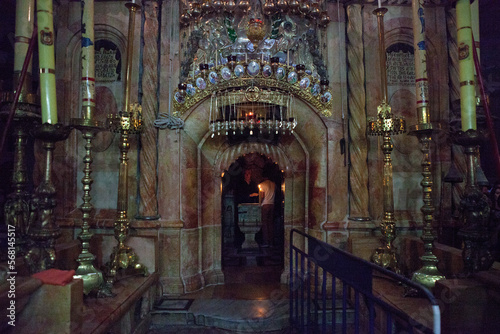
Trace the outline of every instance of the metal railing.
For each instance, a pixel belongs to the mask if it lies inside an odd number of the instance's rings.
[[[436,299],[426,288],[409,280],[402,276],[387,270],[294,229],[290,232],[290,322],[294,329],[304,333],[434,333],[440,334],[440,311]],[[412,307],[397,307],[407,288],[417,292],[419,297],[401,303]]]

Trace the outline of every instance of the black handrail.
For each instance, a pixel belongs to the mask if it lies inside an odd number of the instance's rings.
[[[362,326],[362,332],[374,333],[376,320],[379,327],[377,331],[385,330],[388,334],[401,330],[411,333],[416,329],[424,333],[440,333],[440,311],[437,301],[428,289],[402,276],[353,255],[292,228],[290,236],[290,321],[292,326],[304,332],[325,333],[337,333],[337,324],[341,323],[341,333],[359,333]],[[420,297],[428,300],[428,306],[432,312],[432,322],[425,324],[373,294],[373,277],[388,279],[417,292]],[[341,282],[341,320],[336,319],[337,287],[337,281]],[[304,237],[304,250],[294,244],[294,234]],[[331,318],[327,319],[327,301],[331,302]],[[331,279],[330,294],[327,286],[328,278]],[[353,313],[353,320],[349,322],[348,313]],[[385,322],[381,321],[385,314]],[[320,270],[322,272],[320,285]],[[310,292],[314,287],[314,294]],[[314,280],[310,279],[314,274]],[[321,316],[318,314],[321,308]]]

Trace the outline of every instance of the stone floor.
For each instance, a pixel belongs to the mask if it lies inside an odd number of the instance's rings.
[[[196,326],[172,326],[162,329],[151,329],[147,334],[231,334],[250,333],[273,334],[295,334],[300,332],[294,329],[288,328],[282,330],[272,331],[246,332],[222,329],[213,327],[211,328]]]
[[[166,299],[152,312],[152,323],[148,334],[171,333],[181,334],[188,333],[272,333],[277,334],[294,333],[289,327],[288,316],[289,301],[288,296],[288,286],[280,284],[281,266],[236,266],[225,268],[224,272],[226,284],[207,287],[200,291]]]
[[[279,283],[282,267],[274,266],[237,266],[224,269],[226,284],[207,287],[200,291],[176,297],[169,297],[163,301],[164,308],[158,307],[152,312],[152,319],[149,334],[158,334],[162,333],[171,334],[199,334],[220,333],[224,334],[239,333],[292,334],[298,333],[298,329],[290,328],[289,321],[289,309],[288,286]],[[397,282],[388,281],[380,278],[375,278],[374,283],[381,297],[384,297],[389,304],[398,305],[407,312],[423,311],[422,300],[403,297],[404,287]],[[348,333],[354,332],[349,324]],[[310,333],[316,333],[312,328]]]
[[[232,266],[227,266],[224,270],[226,284],[210,286],[196,292],[164,299],[163,309],[158,307],[154,309],[151,315],[151,324],[148,334],[199,334],[220,333],[224,334],[239,333],[293,334],[298,332],[289,326],[289,311],[288,286],[280,284],[280,277],[283,267],[279,265],[258,265],[240,264]],[[438,297],[442,314],[441,329],[442,334],[497,333],[500,323],[498,316],[500,290],[497,283],[491,284],[492,280],[500,281],[497,268],[482,274],[485,282],[475,279],[461,280],[461,284],[449,283],[454,290],[438,293]],[[405,287],[398,282],[374,275],[374,293],[386,302],[432,329],[432,311],[424,299],[405,297]],[[475,282],[473,286],[464,286],[470,280]],[[448,298],[443,300],[443,294]]]

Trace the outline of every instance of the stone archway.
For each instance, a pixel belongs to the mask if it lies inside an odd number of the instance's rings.
[[[231,146],[223,135],[212,138],[208,128],[209,103],[205,101],[192,110],[186,117],[184,129],[179,134],[179,144],[182,149],[178,152],[180,165],[179,176],[179,213],[183,226],[180,232],[180,274],[186,291],[193,291],[212,284],[220,284],[224,282],[221,259],[221,175],[236,158],[246,153],[255,152],[262,153],[278,163],[283,170],[285,182],[285,192],[284,225],[285,243],[284,260],[285,268],[281,277],[281,282],[286,283],[288,279],[288,246],[290,229],[297,228],[322,238],[322,224],[327,221],[328,207],[328,177],[330,141],[326,125],[321,117],[311,108],[298,100],[296,116],[300,125],[293,134],[283,136],[277,144],[255,141],[245,141]]]
[[[275,145],[256,142],[250,143],[246,142],[235,146],[229,146],[224,143],[219,147],[214,147],[220,143],[216,141],[206,141],[199,146],[200,166],[199,164],[200,205],[203,209],[201,225],[204,231],[208,232],[211,237],[202,239],[202,257],[205,257],[204,264],[216,264],[220,267],[214,270],[222,275],[221,250],[221,223],[222,218],[221,205],[221,176],[224,171],[228,170],[231,164],[240,156],[254,152],[263,154],[278,164],[283,171],[285,182],[284,189],[284,235],[285,243],[284,255],[285,269],[282,276],[282,282],[286,281],[288,250],[288,234],[298,221],[301,225],[300,229],[307,225],[307,185],[308,163],[302,165],[299,161],[308,161],[307,153],[297,140],[292,140],[287,147],[281,144]],[[205,281],[211,281],[212,274],[210,268],[202,271],[211,274],[205,275]],[[217,153],[210,159],[210,152],[214,153],[217,149]],[[215,256],[215,259],[208,260],[207,256]],[[204,190],[210,182],[213,186]]]

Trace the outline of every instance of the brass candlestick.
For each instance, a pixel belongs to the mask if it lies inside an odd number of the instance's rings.
[[[34,129],[34,134],[35,138],[42,140],[44,149],[46,153],[44,177],[42,181],[37,188],[34,196],[30,204],[30,210],[29,227],[27,233],[33,244],[29,251],[24,257],[32,273],[44,270],[53,267],[56,257],[54,247],[55,241],[60,235],[60,231],[53,214],[53,210],[56,205],[55,195],[56,191],[52,181],[52,171],[53,153],[56,142],[64,140],[68,137],[71,131],[71,127],[64,126],[61,124],[54,124],[45,123]]]
[[[15,143],[14,162],[12,178],[13,193],[9,195],[4,207],[6,225],[13,225],[16,230],[16,252],[20,255],[24,255],[28,250],[28,238],[27,233],[29,224],[30,208],[29,204],[31,195],[26,189],[28,184],[28,168],[26,162],[28,133],[40,122],[40,105],[38,97],[31,92],[31,71],[30,67],[33,50],[36,42],[36,32],[34,29],[29,41],[21,71],[14,73],[13,84],[16,88],[14,92],[1,92],[0,97],[0,117],[7,119],[0,145],[0,153],[3,150],[9,126],[12,120],[15,134]],[[20,19],[16,19],[16,52],[20,57],[24,52],[25,44],[20,42],[24,39],[20,36],[27,27],[29,31],[30,25]],[[21,12],[17,14],[30,16],[30,11]],[[18,7],[24,4],[18,1]]]
[[[424,244],[424,253],[421,259],[423,266],[413,274],[412,280],[425,286],[430,289],[434,288],[436,280],[445,278],[439,271],[437,267],[438,259],[433,253],[433,243],[435,239],[433,227],[433,214],[435,209],[432,204],[432,189],[433,183],[432,178],[430,154],[430,146],[432,142],[432,135],[440,131],[440,123],[431,123],[428,96],[427,61],[427,57],[425,31],[425,19],[423,15],[423,8],[421,2],[415,1],[412,4],[414,39],[416,84],[417,108],[418,124],[411,127],[410,134],[416,136],[419,140],[423,157],[421,165],[423,178],[421,184],[423,191],[423,199],[424,205],[420,208],[423,215],[423,230],[421,238]]]
[[[125,5],[129,10],[129,23],[127,53],[127,59],[125,76],[124,97],[124,110],[117,115],[109,115],[107,120],[110,131],[120,134],[120,159],[117,210],[117,215],[114,224],[114,235],[119,244],[113,250],[108,265],[107,286],[111,287],[116,278],[117,270],[122,269],[132,268],[147,276],[147,270],[143,265],[138,263],[138,257],[131,248],[124,245],[129,233],[130,223],[128,219],[128,151],[130,147],[129,140],[129,134],[140,133],[142,129],[142,108],[138,103],[130,104],[130,93],[132,65],[135,16],[136,10],[141,7],[134,3],[128,3]]]
[[[421,238],[424,244],[424,253],[421,258],[422,263],[422,267],[413,274],[412,280],[432,290],[437,280],[446,278],[437,268],[438,259],[433,253],[433,243],[435,239],[434,229],[432,225],[433,221],[433,214],[435,209],[432,203],[432,191],[433,183],[431,170],[430,149],[430,145],[432,141],[432,135],[440,130],[440,125],[431,123],[421,123],[410,128],[410,134],[417,136],[421,145],[421,152],[423,153],[422,166],[422,170],[423,180],[420,182],[423,190],[423,200],[424,204],[421,209],[424,221],[422,234]],[[425,119],[429,119],[427,108],[418,114],[423,114]]]
[[[91,165],[93,161],[92,152],[92,141],[97,133],[104,129],[103,124],[94,120],[84,118],[82,119],[71,119],[72,123],[82,134],[85,141],[85,155],[83,159],[84,165],[84,175],[81,181],[83,186],[83,194],[82,198],[83,202],[80,207],[82,214],[82,230],[78,237],[82,244],[82,249],[77,259],[79,265],[75,272],[74,278],[79,278],[83,280],[83,292],[86,295],[93,291],[97,291],[99,296],[109,296],[112,292],[103,290],[104,284],[104,280],[102,272],[98,269],[94,267],[95,256],[90,251],[90,241],[93,235],[90,231],[90,223],[93,206],[91,202],[92,198],[90,194],[93,181],[91,177],[92,170]]]
[[[14,161],[11,181],[13,192],[8,196],[4,206],[5,217],[5,221],[7,225],[15,226],[16,232],[16,253],[23,256],[28,250],[28,238],[27,234],[30,211],[29,205],[31,194],[27,189],[30,183],[30,179],[28,174],[27,157],[28,152],[27,145],[30,131],[40,122],[39,105],[35,102],[37,97],[33,94],[29,94],[16,104],[12,122],[14,138]],[[0,98],[0,117],[8,117],[8,109],[11,109],[13,103],[12,98],[12,94],[7,93],[3,93]]]
[[[460,203],[460,219],[462,227],[457,234],[463,238],[463,245],[462,255],[464,263],[464,274],[467,275],[480,271],[487,270],[491,267],[494,261],[488,248],[488,242],[490,238],[488,226],[490,217],[490,208],[487,197],[482,193],[477,184],[476,160],[479,145],[485,140],[485,135],[476,130],[470,129],[465,132],[459,131],[455,136],[455,142],[464,147],[467,161],[467,173],[465,190]]]
[[[381,147],[384,154],[383,179],[383,200],[384,216],[380,225],[383,239],[384,246],[377,248],[371,258],[373,262],[385,268],[391,269],[395,271],[399,271],[395,251],[392,243],[395,238],[395,226],[394,211],[393,188],[393,177],[391,153],[393,149],[391,135],[393,135],[405,132],[405,123],[404,119],[393,115],[391,108],[387,101],[386,55],[385,53],[384,32],[383,17],[387,10],[386,8],[378,8],[373,12],[377,17],[379,36],[379,50],[381,77],[381,84],[383,96],[382,102],[377,109],[377,117],[368,121],[368,135],[379,135],[383,136],[383,141]]]
[[[112,132],[120,133],[120,161],[117,208],[117,216],[114,225],[114,235],[118,245],[113,249],[108,266],[107,285],[112,286],[118,270],[121,269],[133,268],[142,274],[147,275],[147,270],[143,265],[138,263],[138,257],[131,248],[124,245],[129,233],[130,223],[128,219],[128,166],[129,134],[138,133],[142,130],[142,121],[141,117],[142,109],[140,105],[136,104],[130,106],[130,112],[120,112],[119,115],[108,115],[108,126]]]

